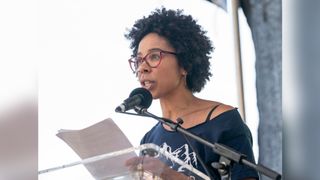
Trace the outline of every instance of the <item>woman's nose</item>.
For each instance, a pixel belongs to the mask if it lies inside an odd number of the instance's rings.
[[[152,70],[151,69],[147,63],[146,62],[145,60],[144,62],[141,63],[143,64],[140,64],[137,70],[138,75],[139,74],[144,73],[148,73]]]

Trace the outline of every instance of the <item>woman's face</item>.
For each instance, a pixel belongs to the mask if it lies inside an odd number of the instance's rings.
[[[157,99],[179,91],[180,88],[186,88],[184,77],[185,71],[183,68],[179,67],[176,55],[167,53],[162,53],[161,60],[160,64],[155,68],[151,68],[145,61],[140,65],[137,70],[138,78],[142,87],[148,89],[151,93],[154,99]],[[149,33],[140,41],[138,49],[137,57],[145,57],[148,53],[153,52],[158,52],[162,50],[164,51],[175,52],[175,49],[170,45],[166,39],[162,37],[155,33]]]

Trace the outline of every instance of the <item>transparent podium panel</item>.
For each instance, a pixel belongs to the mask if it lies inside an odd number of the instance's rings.
[[[107,179],[122,180],[133,180],[137,179],[141,180],[162,179],[171,179],[176,175],[181,175],[171,168],[173,164],[175,169],[178,168],[182,174],[190,179],[210,179],[206,175],[172,155],[160,147],[153,144],[145,144],[140,146],[125,149],[92,157],[84,159],[80,161],[66,164],[60,166],[54,167],[39,171],[39,180],[68,179],[94,179],[103,180]],[[168,175],[174,175],[172,176],[166,176]]]

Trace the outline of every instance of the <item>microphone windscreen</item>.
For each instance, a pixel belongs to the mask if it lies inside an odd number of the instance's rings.
[[[135,95],[140,95],[142,98],[142,102],[140,104],[141,107],[145,108],[149,108],[151,104],[153,99],[152,96],[152,95],[147,89],[143,88],[138,88],[134,89],[130,94],[129,97],[131,97]]]

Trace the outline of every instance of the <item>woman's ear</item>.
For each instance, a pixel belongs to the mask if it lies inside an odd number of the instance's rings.
[[[187,75],[187,71],[183,68],[180,68],[180,71],[183,76],[186,76]]]

